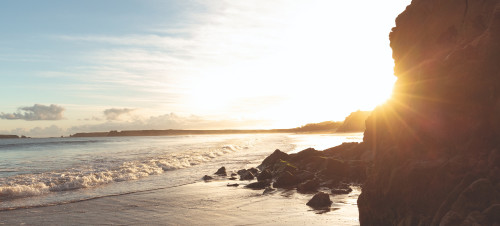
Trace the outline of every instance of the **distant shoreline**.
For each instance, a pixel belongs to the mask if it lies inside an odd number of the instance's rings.
[[[184,135],[207,135],[230,134],[250,134],[273,133],[310,133],[308,134],[317,133],[334,133],[337,131],[335,130],[309,131],[305,131],[298,128],[292,129],[281,129],[259,130],[130,130],[118,131],[100,132],[78,133],[69,136],[72,137],[114,137],[137,136],[161,136]]]

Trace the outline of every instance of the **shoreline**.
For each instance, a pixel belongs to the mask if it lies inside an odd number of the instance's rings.
[[[281,189],[272,194],[262,195],[262,192],[241,187],[228,187],[226,180],[206,182],[198,182],[181,186],[109,197],[105,197],[73,203],[26,209],[9,210],[0,212],[0,225],[24,224],[29,225],[49,225],[53,224],[76,225],[117,224],[160,224],[183,225],[264,225],[289,224],[323,225],[327,224],[344,225],[359,225],[356,201],[360,191],[357,187],[352,194],[332,196],[333,203],[329,211],[321,214],[306,205],[307,200],[311,198],[313,194],[300,194],[293,190]]]

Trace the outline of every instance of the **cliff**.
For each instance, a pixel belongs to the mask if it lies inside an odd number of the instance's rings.
[[[365,129],[365,122],[368,117],[371,113],[370,111],[363,111],[357,110],[359,111],[353,112],[348,116],[345,119],[342,125],[338,128],[337,132],[363,132]]]
[[[463,1],[449,0],[413,0],[403,13],[399,15],[390,36],[397,79],[392,99],[384,105],[377,108],[367,120],[364,142],[374,154],[373,166],[364,185],[358,201],[361,225],[500,225],[500,41],[500,0]]]

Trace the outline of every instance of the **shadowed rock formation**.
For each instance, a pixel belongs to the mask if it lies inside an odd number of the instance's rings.
[[[464,1],[448,0],[414,0],[396,20],[396,26],[390,34],[391,45],[395,62],[395,73],[398,78],[392,99],[383,106],[378,107],[367,120],[364,143],[374,154],[373,166],[364,185],[359,200],[360,221],[362,225],[499,225],[500,182],[500,0]]]

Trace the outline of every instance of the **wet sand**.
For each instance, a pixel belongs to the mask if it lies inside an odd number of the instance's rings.
[[[234,181],[236,183],[240,183],[240,187],[227,187],[227,183],[233,183],[233,181],[214,181],[212,182],[200,182],[176,187],[116,196],[99,198],[91,200],[53,206],[5,211],[0,212],[0,225],[359,225],[356,201],[361,190],[357,187],[351,194],[331,196],[333,203],[329,211],[324,213],[312,209],[305,204],[314,194],[300,194],[294,191],[280,189],[271,194],[262,195],[262,190],[252,190],[241,187],[248,182]]]

